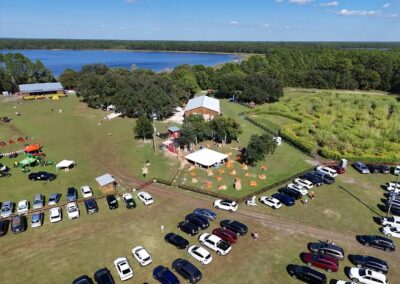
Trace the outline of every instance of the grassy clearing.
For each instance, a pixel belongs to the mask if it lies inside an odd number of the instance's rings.
[[[346,157],[350,159],[400,161],[400,142],[398,134],[400,130],[400,105],[394,96],[382,94],[329,92],[309,92],[301,89],[298,93],[291,91],[278,103],[260,106],[251,111],[254,119],[265,125],[274,129],[280,127],[282,135],[288,137],[296,143],[300,144],[314,152],[318,150],[325,156],[331,158]],[[291,117],[302,122],[288,123]],[[279,119],[270,115],[286,117]]]

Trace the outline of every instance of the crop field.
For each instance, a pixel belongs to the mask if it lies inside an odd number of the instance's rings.
[[[260,106],[250,112],[253,119],[274,130],[280,129],[280,134],[309,152],[314,153],[318,152],[325,157],[336,159],[345,158],[352,160],[377,161],[400,161],[400,104],[394,96],[382,94],[353,92],[349,93],[337,91],[315,92],[307,92],[303,90],[297,91],[288,91],[281,101],[273,104]]]

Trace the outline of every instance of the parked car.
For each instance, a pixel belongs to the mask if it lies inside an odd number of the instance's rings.
[[[93,284],[93,282],[91,278],[90,279],[87,275],[83,275],[73,280],[72,284]]]
[[[98,212],[98,208],[96,200],[92,198],[88,199],[84,199],[86,200],[84,201],[87,213],[88,214],[93,214],[97,212]]]
[[[85,185],[81,187],[80,190],[82,194],[83,198],[88,198],[93,196],[93,194],[92,189],[87,185]]]
[[[383,226],[397,227],[400,228],[400,217],[396,216],[391,216],[393,217],[381,217],[380,221]]]
[[[385,237],[373,235],[360,235],[362,236],[357,236],[357,240],[362,244],[366,246],[369,246],[377,248],[384,250],[388,252],[391,251],[395,251],[395,245],[392,240],[389,239]]]
[[[141,246],[138,246],[132,249],[132,253],[135,259],[139,262],[141,266],[145,266],[149,265],[152,261],[152,259],[151,257],[145,248]]]
[[[154,279],[158,280],[161,284],[178,284],[180,283],[177,277],[166,267],[159,265],[161,266],[157,266],[153,271],[153,275]]]
[[[216,209],[217,208],[229,211],[230,212],[234,212],[238,209],[238,205],[235,201],[224,199],[226,200],[224,200],[219,199],[215,201],[213,205]]]
[[[212,231],[212,234],[217,236],[219,237],[230,244],[235,244],[237,241],[237,237],[236,233],[231,231],[232,230],[221,228],[217,228]]]
[[[395,175],[399,175],[400,173],[400,166],[394,166],[396,167],[392,167],[392,173]]]
[[[211,210],[204,208],[198,208],[193,211],[194,215],[195,214],[206,218],[211,221],[215,220],[217,216],[217,214]]]
[[[194,246],[189,247],[188,250],[189,255],[190,255],[204,265],[208,264],[212,261],[212,257],[210,253],[207,250],[200,246],[192,245]]]
[[[314,175],[313,172],[308,172],[301,176],[301,178],[307,180],[311,182],[316,186],[319,187],[323,185],[324,183],[322,179],[321,178]]]
[[[274,209],[277,209],[282,207],[282,203],[277,199],[273,197],[263,196],[262,195],[259,199],[260,202]]]
[[[97,283],[98,284],[114,284],[115,282],[110,272],[107,268],[101,268],[94,273],[94,278]]]
[[[345,172],[345,168],[342,167],[338,165],[330,165],[329,167],[335,170],[337,170],[335,171],[339,174],[344,174]]]
[[[317,253],[313,253],[307,252],[309,253],[302,253],[301,256],[302,261],[308,265],[309,266],[313,266],[322,269],[326,270],[328,272],[337,272],[339,268],[339,264],[338,259],[327,255]]]
[[[40,213],[42,212],[38,213],[32,214],[31,219],[31,227],[34,228],[42,226],[44,217],[44,213]]]
[[[313,188],[313,183],[308,180],[299,178],[296,178],[293,182],[293,183],[298,185],[309,190],[312,188]]]
[[[75,202],[77,200],[78,196],[78,195],[77,191],[75,187],[68,187],[67,191],[67,195],[66,196],[67,202]]]
[[[343,248],[340,247],[336,245],[329,243],[319,241],[321,242],[310,243],[308,244],[308,248],[310,252],[322,254],[330,256],[340,260],[343,260],[345,256]]]
[[[380,173],[386,174],[390,173],[390,168],[388,166],[384,165],[378,165],[378,169]]]
[[[366,268],[382,273],[387,274],[389,269],[389,266],[387,262],[383,260],[379,259],[375,257],[362,255],[350,255],[349,258],[350,261],[359,268]]]
[[[13,212],[14,208],[14,203],[10,201],[4,201],[1,207],[1,217],[3,218],[7,218],[11,216]]]
[[[126,193],[122,195],[122,199],[123,199],[126,205],[126,208],[131,209],[136,207],[136,204],[133,198],[131,193]]]
[[[23,201],[19,201],[18,204],[17,209],[17,213],[20,215],[24,214],[25,215],[27,214],[29,209],[29,205],[27,200],[21,200]]]
[[[386,185],[386,189],[391,192],[393,191],[394,192],[400,192],[400,183],[396,184],[395,182],[390,182]]]
[[[199,230],[199,228],[197,225],[185,220],[186,221],[182,221],[177,224],[178,229],[190,235],[190,236],[194,236],[194,235],[198,234]]]
[[[0,237],[1,237],[7,234],[9,225],[9,222],[10,224],[9,220],[0,220]]]
[[[32,209],[41,209],[44,205],[44,196],[41,194],[38,193],[34,195]]]
[[[327,279],[325,274],[319,272],[306,266],[292,265],[292,264],[287,267],[287,270],[290,276],[296,279],[298,279],[304,282],[314,284],[325,284],[327,283]]]
[[[206,229],[209,227],[209,223],[207,218],[203,217],[193,213],[191,213],[185,216],[185,220],[186,220],[196,225],[202,230]]]
[[[61,194],[59,193],[54,193],[52,194],[51,194],[48,200],[48,205],[56,205],[59,201],[61,197]]]
[[[224,241],[220,238],[217,236],[211,234],[205,233],[203,233],[199,238],[200,243],[206,246],[214,251],[219,255],[226,255],[230,252],[232,248],[230,244]]]
[[[149,205],[153,203],[154,203],[154,201],[152,197],[148,192],[142,191],[137,194],[138,195],[138,199],[142,201],[144,205]]]
[[[228,229],[233,232],[237,234],[242,236],[246,235],[248,231],[248,227],[244,224],[234,220],[223,220],[220,222],[220,226],[223,228]]]
[[[187,240],[179,235],[178,235],[174,233],[168,233],[164,238],[166,242],[170,243],[171,244],[180,249],[184,249],[188,247],[189,245],[189,244],[188,240]]]
[[[11,231],[15,234],[20,233],[25,231],[27,227],[27,223],[26,216],[24,215],[16,215],[18,216],[14,216],[11,220]]]
[[[192,264],[188,261],[180,258],[175,260],[172,264],[172,268],[186,280],[190,283],[196,283],[200,281],[202,277],[202,273]]]
[[[366,165],[364,163],[360,162],[357,162],[351,165],[360,173],[363,174],[369,174],[370,172],[370,171]]]
[[[49,212],[49,218],[51,223],[55,223],[61,221],[62,219],[62,212],[60,207],[53,207],[55,208],[51,208]]]
[[[325,184],[331,184],[335,183],[335,179],[331,176],[330,175],[319,171],[315,171],[314,174],[316,176],[321,178]]]
[[[121,280],[124,281],[129,279],[133,277],[133,271],[126,257],[119,257],[114,261],[114,265]]]
[[[389,237],[391,237],[400,238],[400,228],[396,227],[392,227],[386,226],[385,227],[381,227],[381,232],[385,235]]]
[[[292,197],[288,195],[281,193],[276,193],[272,195],[272,197],[278,200],[283,204],[286,206],[293,206],[295,203],[295,199]]]
[[[54,181],[52,180],[56,179],[56,175],[54,174],[42,171],[35,173],[31,173],[28,175],[28,179],[32,181],[44,180],[47,181]]]
[[[70,220],[78,218],[80,215],[80,213],[78,205],[74,202],[69,202],[71,203],[67,203],[66,208],[67,213],[68,217]]]
[[[106,198],[109,209],[117,209],[119,205],[118,206],[118,202],[115,196],[113,195],[107,195],[107,197]]]
[[[381,273],[369,269],[363,268],[356,268],[354,267],[349,269],[349,278],[354,282],[359,282],[367,284],[386,284],[388,283],[385,275]]]
[[[302,199],[303,195],[303,194],[296,190],[291,188],[283,188],[279,190],[281,194],[283,194],[291,197],[295,199],[296,200]]]
[[[294,190],[298,192],[303,196],[308,194],[308,189],[300,185],[292,183],[289,183],[286,187],[286,188]]]
[[[323,172],[321,173],[327,174],[333,178],[337,177],[338,174],[336,170],[330,167],[326,166],[318,166],[317,168],[316,166],[316,171]]]

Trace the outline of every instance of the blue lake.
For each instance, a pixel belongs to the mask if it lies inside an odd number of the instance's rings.
[[[103,50],[0,50],[0,53],[6,53],[10,52],[15,53],[19,52],[33,61],[40,60],[57,78],[64,70],[68,68],[79,71],[83,65],[97,63],[101,63],[111,67],[122,67],[131,69],[134,64],[139,68],[150,69],[154,71],[165,71],[173,68],[179,65],[186,64],[198,64],[211,66],[236,60],[237,56],[230,54],[191,53],[163,52],[149,52],[127,51]]]

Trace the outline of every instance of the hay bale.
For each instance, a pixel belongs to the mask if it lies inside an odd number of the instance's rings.
[[[227,190],[227,186],[225,185],[220,185],[218,188],[218,190]]]
[[[192,183],[194,183],[194,184],[198,182],[197,178],[192,178]]]

